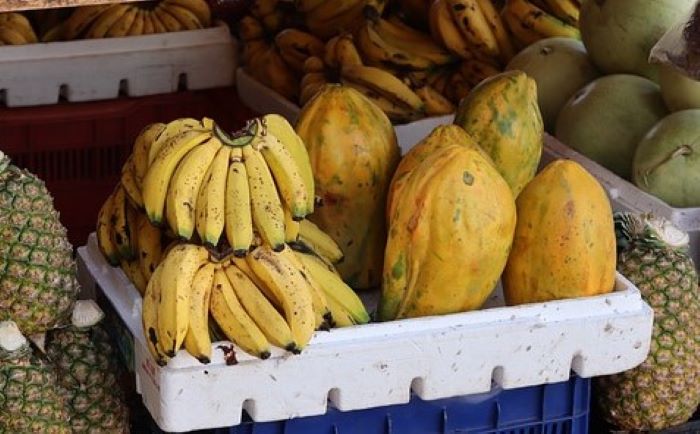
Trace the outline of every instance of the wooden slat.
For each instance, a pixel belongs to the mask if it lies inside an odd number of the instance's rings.
[[[16,11],[38,9],[44,9],[68,7],[82,6],[100,4],[119,3],[139,1],[143,0],[0,0],[0,12]]]

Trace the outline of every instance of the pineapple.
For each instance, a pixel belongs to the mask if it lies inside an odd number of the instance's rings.
[[[636,216],[625,213],[616,215],[615,220],[618,243],[618,270],[639,288],[643,297],[654,309],[654,322],[650,352],[646,360],[639,366],[629,371],[599,379],[599,405],[606,419],[619,428],[631,430],[660,430],[686,422],[693,414],[700,401],[700,294],[698,290],[698,276],[693,263],[687,252],[688,235],[674,227],[667,221],[646,216]]]
[[[64,391],[60,386],[54,368],[36,353],[22,334],[15,323],[11,321],[0,322],[0,433],[16,434],[21,433],[40,433],[57,434],[70,433],[69,414]]]
[[[129,421],[128,408],[124,402],[122,392],[117,381],[118,367],[115,354],[110,344],[108,335],[99,322],[105,316],[93,300],[81,300],[76,303],[73,313],[72,326],[61,329],[52,330],[47,333],[45,343],[46,352],[61,373],[63,386],[68,390],[68,399],[71,412],[71,424],[73,433],[94,432],[129,433]]]
[[[66,229],[60,222],[58,213],[53,206],[53,201],[43,182],[30,173],[11,164],[9,158],[0,151],[0,321],[13,320],[24,334],[29,335],[43,332],[55,327],[67,324],[71,310],[79,289],[76,277],[76,269],[72,254],[72,247],[66,238]]]

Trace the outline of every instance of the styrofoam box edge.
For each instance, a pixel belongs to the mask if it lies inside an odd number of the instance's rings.
[[[132,97],[174,92],[178,90],[181,75],[186,78],[186,87],[191,90],[230,86],[234,84],[238,58],[237,41],[231,36],[228,26],[220,21],[216,26],[205,29],[118,38],[67,41],[0,47],[0,90],[4,91],[6,105],[10,107],[56,104],[62,94],[70,102],[102,100],[116,98],[123,92]]]
[[[299,107],[252,77],[241,67],[236,70],[236,82],[237,90],[242,102],[258,113],[277,113],[284,117],[293,125],[296,121],[300,111]],[[427,118],[394,127],[397,136],[397,140],[403,154],[405,153],[417,143],[428,135],[436,126],[453,123],[454,114]]]
[[[493,308],[464,313],[370,324],[317,333],[302,354],[294,356],[277,349],[269,360],[258,360],[236,350],[238,365],[226,366],[219,343],[215,343],[212,364],[202,365],[183,350],[164,368],[158,367],[146,350],[141,323],[141,297],[120,269],[109,266],[100,253],[93,233],[86,245],[78,249],[82,285],[93,286],[98,284],[134,337],[137,386],[147,407],[160,427],[167,431],[181,431],[238,425],[243,408],[257,422],[325,414],[329,404],[343,411],[407,403],[412,392],[427,400],[482,393],[491,390],[494,382],[505,389],[565,381],[572,370],[582,377],[612,374],[632,368],[644,360],[649,350],[653,312],[630,282],[618,274],[615,292],[606,295],[510,307]]]

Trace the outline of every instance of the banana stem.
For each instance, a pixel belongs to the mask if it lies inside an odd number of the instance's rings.
[[[232,147],[242,147],[250,144],[256,135],[257,129],[257,122],[255,120],[247,122],[247,125],[240,130],[230,134],[225,132],[216,122],[213,126],[213,134],[225,145]]]

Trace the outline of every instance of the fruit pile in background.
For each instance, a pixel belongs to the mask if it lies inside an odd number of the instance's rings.
[[[254,0],[249,15],[242,18],[237,31],[243,43],[243,59],[249,74],[293,103],[304,105],[325,83],[342,83],[358,90],[380,107],[396,125],[427,117],[453,113],[459,100],[484,79],[499,73],[519,50],[543,38],[554,37],[581,38],[577,27],[580,6],[576,0],[549,0],[545,1],[509,0],[501,5],[491,0],[382,1],[372,0],[345,0],[336,3],[311,0],[299,0],[292,3],[275,0]]]
[[[0,46],[5,45],[21,45],[39,42],[37,36],[29,20],[23,15],[19,13],[12,13],[4,13],[0,14]]]

